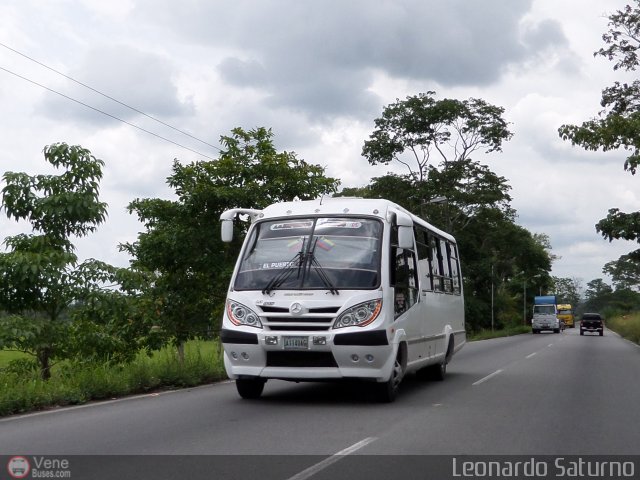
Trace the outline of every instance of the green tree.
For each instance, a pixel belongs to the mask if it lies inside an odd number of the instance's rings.
[[[571,304],[574,310],[577,308],[581,301],[582,282],[577,278],[553,277],[553,290],[558,298],[558,303],[566,303]]]
[[[99,183],[104,163],[82,147],[58,143],[44,148],[45,161],[64,172],[59,175],[30,175],[20,172],[6,172],[3,177],[2,207],[10,219],[30,221],[34,233],[8,237],[3,241],[8,251],[0,254],[0,309],[8,313],[0,321],[0,345],[32,353],[37,358],[42,378],[49,379],[52,360],[68,357],[73,349],[69,341],[73,322],[69,315],[69,307],[75,302],[80,302],[89,294],[103,290],[114,279],[115,269],[92,259],[79,264],[70,238],[86,236],[105,220],[107,205],[99,200]]]
[[[438,159],[437,163],[443,162],[446,168],[448,162],[468,160],[471,154],[479,149],[484,149],[488,152],[501,151],[502,142],[511,138],[512,134],[502,116],[505,109],[488,104],[485,100],[472,98],[462,101],[454,99],[435,100],[433,90],[397,101],[385,107],[381,116],[375,120],[375,128],[368,141],[365,141],[362,154],[372,164],[388,164],[394,160],[405,166],[414,182],[422,182],[427,178],[429,165],[434,156]]]
[[[129,204],[129,211],[136,214],[145,227],[135,242],[122,244],[120,248],[133,256],[132,267],[156,276],[146,293],[156,307],[156,325],[177,348],[179,353],[184,342],[190,338],[213,332],[218,328],[230,276],[238,254],[244,226],[236,221],[237,234],[232,245],[222,244],[220,237],[220,214],[227,209],[239,207],[262,209],[272,203],[297,198],[310,199],[336,191],[339,181],[325,176],[323,167],[305,162],[292,152],[278,152],[275,147],[271,130],[260,128],[247,131],[236,127],[231,135],[221,137],[222,151],[216,161],[204,161],[183,165],[176,160],[167,182],[175,191],[177,200],[137,199]]]
[[[601,279],[595,279],[587,284],[586,299],[584,307],[585,311],[602,313],[607,317],[618,315],[640,310],[640,293],[631,290],[627,288],[621,288],[613,289]]]
[[[614,286],[618,289],[623,289],[638,290],[640,287],[640,262],[637,256],[631,255],[622,255],[618,260],[609,262],[603,266],[603,273],[610,275]]]
[[[603,109],[598,116],[579,125],[562,125],[559,129],[559,133],[562,138],[586,149],[595,151],[601,149],[605,151],[623,149],[627,151],[628,155],[624,163],[624,169],[634,174],[640,162],[640,81],[636,80],[629,84],[617,82],[602,91],[601,105]],[[593,54],[602,57],[614,62],[613,70],[635,71],[640,64],[638,53],[640,46],[640,1],[636,0],[633,5],[627,5],[623,10],[619,10],[609,16],[609,30],[602,36],[605,46]],[[596,225],[596,229],[602,236],[610,241],[617,239],[634,240],[640,242],[640,212],[625,213],[616,208],[610,208],[606,218],[599,221]],[[635,252],[640,255],[640,249]]]

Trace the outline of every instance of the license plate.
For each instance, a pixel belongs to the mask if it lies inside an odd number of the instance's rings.
[[[285,336],[283,339],[284,350],[308,350],[308,337],[304,336]]]

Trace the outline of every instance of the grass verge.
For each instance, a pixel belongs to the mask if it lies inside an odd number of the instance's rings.
[[[89,364],[82,365],[69,363],[62,364],[53,369],[51,379],[45,382],[40,379],[37,372],[9,366],[0,369],[0,416],[15,414],[58,406],[81,404],[90,401],[171,388],[182,388],[214,382],[226,378],[222,358],[222,348],[219,342],[196,341],[187,343],[185,350],[185,360],[182,365],[176,358],[175,350],[167,348],[155,353],[152,357],[141,355],[133,362],[125,365]]]
[[[605,323],[606,327],[614,331],[623,337],[637,344],[640,344],[640,313],[627,314],[629,315],[616,316],[606,320]]]
[[[531,326],[518,325],[516,326],[512,326],[506,327],[502,329],[497,330],[493,330],[484,329],[478,332],[468,334],[466,338],[470,341],[484,340],[494,338],[504,337],[528,333],[532,332],[531,331]]]

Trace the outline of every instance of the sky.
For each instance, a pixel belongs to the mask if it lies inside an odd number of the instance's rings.
[[[175,158],[183,164],[218,157],[219,138],[235,128],[272,128],[276,149],[296,152],[298,157],[326,168],[326,175],[341,179],[341,187],[359,187],[388,172],[405,173],[401,165],[371,166],[360,153],[385,105],[422,92],[435,91],[437,100],[479,98],[505,109],[504,117],[514,135],[499,152],[474,154],[474,158],[508,180],[518,223],[532,232],[547,234],[557,258],[551,275],[580,279],[583,284],[597,278],[609,279],[602,272],[603,265],[638,247],[636,243],[604,240],[593,226],[614,206],[628,212],[640,210],[639,179],[622,169],[626,152],[587,152],[560,139],[556,130],[563,124],[578,124],[597,115],[602,89],[633,74],[613,71],[613,63],[592,54],[603,45],[609,15],[624,7],[627,0],[313,0],[181,0],[1,0],[0,15],[0,172],[55,173],[42,156],[44,146],[59,142],[84,146],[105,163],[100,199],[109,205],[107,221],[94,234],[74,241],[79,258],[96,258],[114,265],[127,266],[130,258],[118,250],[118,243],[134,241],[143,227],[125,208],[134,198],[175,198],[165,182]],[[0,239],[30,230],[29,225],[8,220],[3,212],[0,216]]]

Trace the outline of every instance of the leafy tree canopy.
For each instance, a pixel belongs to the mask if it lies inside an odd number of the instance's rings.
[[[375,120],[375,128],[368,141],[365,141],[362,154],[372,164],[386,164],[396,161],[406,166],[412,179],[419,182],[425,180],[428,174],[427,168],[434,155],[439,161],[467,160],[475,150],[484,149],[488,152],[500,151],[502,142],[511,138],[512,134],[508,129],[508,124],[502,118],[503,108],[491,105],[481,99],[472,98],[462,101],[454,99],[435,100],[435,92],[429,91],[397,101],[385,107],[381,116]]]
[[[625,289],[638,290],[640,287],[640,260],[637,256],[631,255],[622,255],[618,260],[609,262],[603,266],[603,273],[610,275],[616,289]]]
[[[58,358],[68,358],[73,349],[70,341],[73,323],[69,315],[69,307],[76,302],[83,302],[88,296],[105,290],[105,286],[115,282],[116,269],[96,260],[88,260],[78,265],[70,236],[84,236],[94,231],[105,219],[107,205],[99,200],[99,183],[104,163],[82,147],[59,143],[44,148],[45,161],[64,171],[58,175],[30,175],[26,173],[6,172],[3,177],[2,206],[9,218],[28,221],[36,233],[16,235],[5,239],[6,253],[0,253],[0,309],[10,314],[0,320],[0,346],[8,346],[34,354],[38,360],[43,378],[49,378],[50,360]]]

